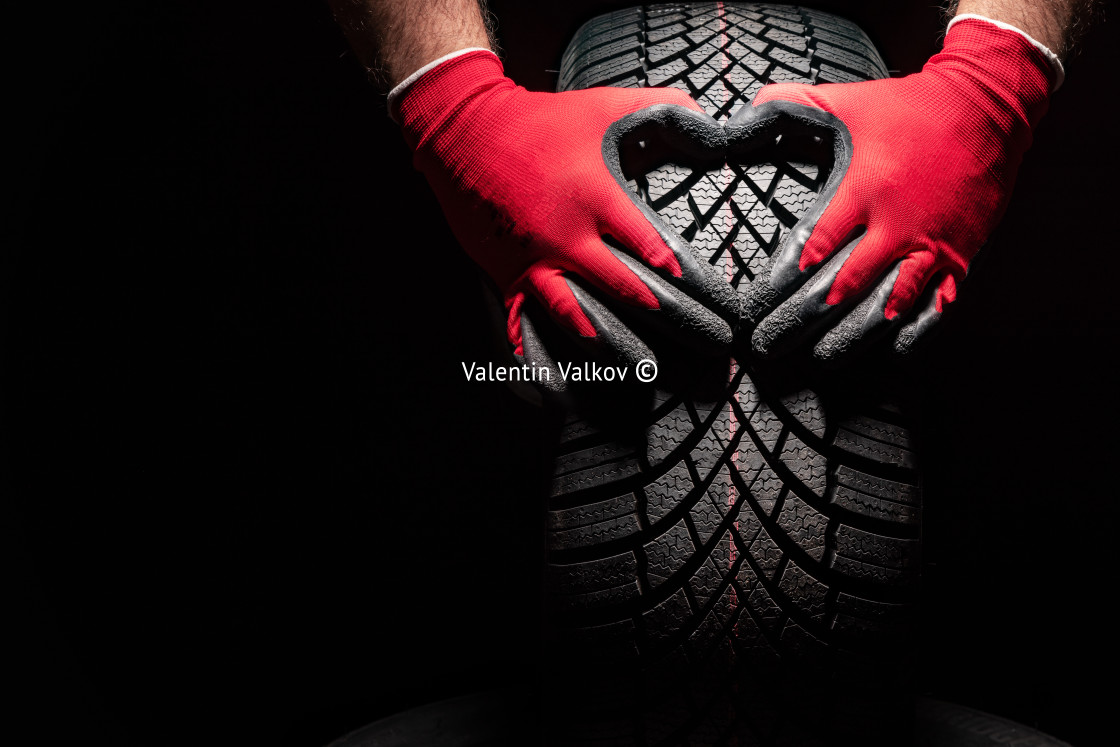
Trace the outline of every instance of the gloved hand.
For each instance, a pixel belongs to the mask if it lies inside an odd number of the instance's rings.
[[[675,89],[641,89],[599,88],[559,93],[531,93],[504,76],[501,61],[489,51],[466,51],[423,72],[400,93],[390,97],[390,112],[402,126],[406,141],[415,149],[414,164],[427,177],[459,242],[502,291],[508,316],[507,335],[517,354],[522,354],[522,307],[528,295],[536,298],[556,321],[583,338],[609,337],[615,345],[630,332],[587,292],[589,283],[603,295],[633,309],[656,310],[679,328],[693,327],[715,344],[728,345],[741,307],[732,290],[718,290],[710,269],[643,204],[620,183],[621,176],[608,168],[603,137],[611,125],[629,114],[660,104],[673,116],[695,117],[717,126],[685,92]],[[705,301],[690,305],[689,298]]]
[[[977,17],[962,17],[949,27],[942,50],[917,73],[898,79],[823,85],[780,84],[765,86],[731,124],[756,123],[772,117],[792,118],[810,126],[833,126],[837,161],[816,208],[793,228],[767,276],[751,286],[745,306],[747,321],[758,325],[751,338],[754,349],[764,355],[774,355],[809,342],[817,359],[832,359],[868,340],[893,330],[896,350],[904,353],[939,317],[945,305],[953,301],[970,264],[1005,211],[1022,156],[1032,142],[1032,131],[1046,110],[1050,89],[1060,83],[1061,65],[1046,49],[1020,32]]]

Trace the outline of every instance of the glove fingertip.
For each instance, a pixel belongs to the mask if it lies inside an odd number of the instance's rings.
[[[508,310],[506,329],[508,341],[513,346],[515,355],[523,355],[523,339],[521,327],[521,311],[525,297],[524,293],[518,292],[513,295],[507,302],[507,312]]]
[[[756,93],[751,102],[754,107],[775,100],[792,101],[796,103],[804,103],[800,92],[806,84],[790,83],[771,83],[760,88]]]
[[[899,332],[893,346],[896,354],[906,356],[912,353],[922,341],[928,339],[942,316],[941,312],[936,308],[937,303],[935,298],[922,308],[914,319],[905,324]]]
[[[548,279],[543,281],[538,285],[537,294],[540,300],[554,318],[583,337],[597,337],[597,331],[584,311],[560,272],[556,270]]]
[[[921,295],[915,298],[911,309],[905,312],[914,318],[903,326],[894,344],[895,352],[901,355],[908,355],[917,347],[919,342],[928,339],[942,317],[945,305],[955,300],[958,280],[954,275],[948,272],[940,276],[935,273],[923,285]]]
[[[677,278],[681,278],[683,273],[679,259],[668,245],[666,239],[642,212],[627,201],[620,205],[621,209],[615,212],[605,227],[605,231],[623,244],[631,249],[649,266],[662,270]]]
[[[901,278],[892,291],[883,312],[884,317],[889,320],[893,320],[901,315],[910,311],[921,293],[922,288],[916,287],[909,283],[904,284]]]
[[[647,242],[642,248],[641,254],[650,266],[664,271],[676,278],[682,278],[682,269],[676,256],[665,245],[659,236],[656,241]]]
[[[938,287],[935,299],[935,306],[938,313],[943,312],[945,305],[955,301],[957,294],[957,282],[955,277],[949,273],[942,281]]]
[[[705,112],[698,102],[686,91],[671,85],[669,86],[656,86],[642,89],[642,94],[638,99],[638,105],[635,110],[648,108],[659,105],[665,105],[680,106],[699,113]]]
[[[659,308],[659,300],[635,272],[604,246],[601,251],[587,252],[587,256],[595,258],[582,267],[579,274],[597,285],[611,295],[638,307],[652,310]],[[643,256],[643,262],[649,266],[654,264]]]
[[[798,272],[803,273],[818,265],[854,243],[864,243],[863,251],[867,250],[866,243],[869,239],[866,229],[856,217],[844,210],[842,204],[830,204],[821,217],[811,225],[797,225],[787,240],[794,250],[800,243],[800,250],[797,255],[797,264]]]
[[[704,109],[687,91],[670,86],[664,90],[671,91],[670,97],[678,99],[679,105],[689,108],[700,113],[704,113]]]

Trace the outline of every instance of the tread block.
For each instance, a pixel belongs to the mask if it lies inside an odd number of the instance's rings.
[[[652,467],[662,463],[682,447],[689,435],[693,432],[694,428],[686,406],[681,402],[671,411],[661,418],[648,429],[646,439],[646,459]]]
[[[685,592],[682,588],[651,609],[642,614],[643,627],[649,640],[655,642],[663,641],[670,638],[687,623],[692,614]]]
[[[636,459],[630,458],[602,465],[555,477],[551,490],[552,497],[568,494],[583,489],[600,485],[606,482],[614,482],[638,474],[642,468]]]
[[[845,593],[839,593],[835,604],[836,614],[833,626],[836,631],[856,639],[865,639],[877,636],[898,636],[905,635],[913,618],[912,610],[906,605],[888,603],[866,599]]]
[[[637,577],[637,561],[632,552],[626,552],[609,557],[578,563],[560,565],[555,563],[550,567],[549,580],[550,590],[556,594],[569,595],[590,591],[598,591],[614,589],[626,586]]]
[[[790,493],[786,497],[777,520],[778,525],[788,538],[815,560],[822,561],[825,550],[825,535],[828,523],[827,517],[814,509],[803,501],[795,494]]]
[[[560,550],[590,546],[623,539],[638,533],[641,527],[636,514],[629,514],[588,525],[566,530],[557,530],[552,533],[555,549]]]
[[[889,521],[903,525],[916,525],[921,519],[921,502],[920,491],[917,486],[874,476],[841,464],[836,470],[836,488],[832,499],[835,504],[849,511],[880,520]]]
[[[917,554],[917,540],[895,538],[883,536],[849,526],[843,525],[837,528],[835,540],[837,555],[869,563],[886,568],[899,569],[910,567]]]
[[[667,581],[680,570],[695,553],[696,549],[683,519],[675,524],[666,532],[644,546],[644,550],[647,561],[647,574],[651,588],[657,586]]]
[[[867,427],[869,421],[853,424],[847,421],[839,428],[834,443],[840,449],[876,462],[912,470],[916,468],[917,461],[913,451],[905,446],[886,440],[892,437],[892,432]]]
[[[780,458],[797,480],[816,495],[823,499],[826,493],[828,464],[824,455],[803,443],[795,433],[789,432],[782,446]]]
[[[778,544],[763,526],[748,547],[748,552],[751,559],[764,576],[771,578],[776,575],[784,558],[784,554]]]
[[[650,524],[655,524],[661,520],[679,505],[689,498],[695,486],[687,466],[684,462],[677,462],[669,471],[647,486],[644,490],[647,501],[646,506],[647,516]]]
[[[716,565],[714,560],[709,557],[702,563],[700,567],[690,580],[689,585],[694,597],[701,606],[705,606],[719,590],[723,577],[720,569]]]

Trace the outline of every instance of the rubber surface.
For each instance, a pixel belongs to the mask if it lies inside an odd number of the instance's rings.
[[[510,693],[484,692],[420,706],[370,724],[331,743],[328,747],[482,747],[486,745],[517,745],[524,746],[541,744],[545,738],[526,716],[526,704]],[[1066,743],[1030,728],[986,713],[938,700],[923,698],[916,702],[916,732],[915,747],[993,747],[997,745],[1013,745],[1019,747],[1070,747]]]
[[[557,743],[678,744],[813,744],[834,734],[857,734],[870,723],[886,724],[906,707],[891,703],[905,667],[911,616],[920,578],[921,490],[910,419],[871,383],[838,377],[815,389],[789,388],[785,379],[737,362],[692,361],[681,368],[688,383],[631,406],[612,398],[575,409],[564,430],[549,503],[549,613],[556,699],[571,696],[553,730]],[[685,89],[718,121],[725,121],[767,81],[842,82],[886,76],[885,66],[861,30],[840,18],[795,7],[732,3],[653,5],[600,16],[580,28],[562,61],[560,87],[669,85]],[[825,165],[786,162],[732,163],[713,169],[676,161],[635,173],[628,184],[739,292],[761,274],[788,230],[809,209],[827,174]]]
[[[484,747],[494,745],[526,745],[541,744],[531,720],[526,719],[526,707],[516,694],[508,692],[481,692],[418,706],[371,723],[330,743],[329,747]]]

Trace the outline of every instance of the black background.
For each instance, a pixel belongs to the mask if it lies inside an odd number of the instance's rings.
[[[363,723],[424,701],[538,677],[540,489],[547,460],[546,418],[499,388],[465,384],[458,363],[487,356],[487,318],[471,265],[457,248],[383,105],[352,58],[324,3],[312,2],[45,4],[10,22],[14,54],[7,94],[15,229],[4,243],[5,616],[11,623],[6,670],[21,692],[14,709],[42,744],[321,744]],[[922,355],[918,383],[925,404],[926,598],[919,676],[921,691],[1035,725],[1077,745],[1103,744],[1114,690],[1115,458],[1118,245],[1114,237],[1117,197],[1114,113],[1116,22],[1095,28],[1038,131],[1004,223],[941,334]],[[563,47],[582,21],[622,3],[494,3],[509,75],[532,89],[551,89]],[[815,3],[861,23],[894,71],[914,72],[938,45],[939,13],[929,2]]]

